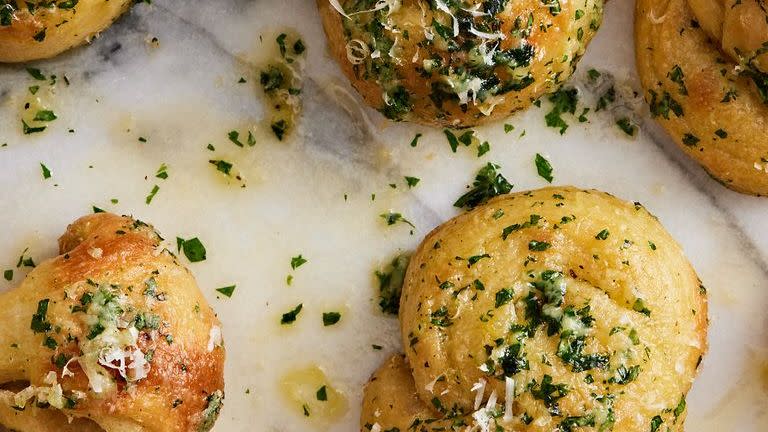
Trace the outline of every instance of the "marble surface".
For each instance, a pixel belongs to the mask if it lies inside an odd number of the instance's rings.
[[[210,1],[154,0],[152,6],[138,5],[91,45],[31,66],[59,77],[54,87],[36,81],[20,66],[0,66],[0,145],[0,221],[0,268],[13,268],[25,247],[37,262],[56,253],[55,241],[69,222],[97,207],[151,221],[166,238],[199,236],[208,250],[208,260],[189,265],[223,322],[227,351],[227,402],[215,431],[356,430],[362,384],[388,353],[400,350],[396,320],[377,312],[374,272],[398,251],[412,249],[429,230],[458,212],[451,206],[481,165],[494,161],[518,191],[545,186],[532,161],[538,151],[554,164],[554,183],[601,189],[646,205],[679,240],[710,293],[711,349],[688,401],[688,431],[768,431],[768,200],[739,195],[724,189],[686,158],[640,108],[641,133],[633,140],[614,127],[610,113],[593,114],[587,124],[574,123],[563,137],[543,124],[547,103],[507,120],[517,129],[505,135],[502,123],[475,129],[492,147],[481,159],[470,148],[452,154],[441,131],[407,124],[392,124],[362,105],[329,57],[313,0],[228,0]],[[298,30],[308,45],[303,112],[296,136],[279,143],[264,128],[265,103],[258,87],[258,72],[278,32],[288,29]],[[582,76],[589,67],[613,73],[625,88],[636,88],[631,30],[633,1],[610,1],[604,25],[578,70]],[[349,409],[339,420],[328,423],[307,420],[286,398],[281,382],[286,373],[315,364],[324,370],[331,385],[346,394]],[[43,134],[23,135],[20,121],[30,85],[41,85],[41,102],[59,116]],[[234,163],[247,187],[225,180],[207,161],[224,158]],[[226,139],[229,130],[253,131],[257,141],[254,147],[238,148]],[[417,226],[412,232],[403,224],[387,227],[379,215],[391,210],[400,212]],[[305,304],[299,320],[291,329],[279,326],[280,315],[299,303]],[[325,329],[320,321],[323,310],[343,310],[342,323]],[[217,298],[215,288],[237,283],[233,299]],[[292,272],[289,259],[301,253],[309,262]],[[407,175],[421,178],[417,187],[408,190],[403,179]],[[23,278],[23,268],[10,283],[0,282],[0,290],[11,288]],[[168,164],[168,180],[154,177],[162,163]],[[149,206],[145,199],[155,184],[161,187]],[[424,135],[416,149],[409,145],[416,132]],[[52,177],[44,180],[39,163],[51,169]]]

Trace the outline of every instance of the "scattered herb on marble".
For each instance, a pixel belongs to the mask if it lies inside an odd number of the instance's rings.
[[[155,177],[159,178],[164,180],[168,178],[168,172],[167,174],[168,166],[164,163],[162,163],[156,172]]]
[[[420,181],[420,179],[416,177],[406,176],[404,177],[409,188],[412,188],[416,186]]]
[[[186,240],[177,236],[177,251],[181,252],[182,251],[189,261],[193,263],[206,260],[206,256],[207,252],[206,249],[200,240],[196,237]]]
[[[562,88],[549,96],[549,100],[552,104],[552,109],[546,114],[545,119],[547,126],[559,129],[561,135],[565,133],[569,126],[562,116],[567,113],[574,114],[576,110],[578,101],[578,91],[574,88]]]
[[[479,145],[478,146],[477,158],[481,157],[490,151],[490,145],[488,141],[484,141],[484,142]]]
[[[240,140],[240,134],[237,130],[233,130],[228,133],[228,139],[233,143],[239,147],[244,147],[244,145]]]
[[[384,269],[375,271],[375,275],[379,283],[379,305],[383,313],[395,315],[399,314],[399,304],[406,271],[410,260],[410,254],[404,253],[396,256]]]
[[[233,165],[233,164],[223,160],[209,160],[209,163],[216,167],[217,171],[218,171],[228,176],[230,175]]]
[[[537,169],[538,175],[547,181],[547,182],[552,183],[553,179],[552,172],[553,174],[553,168],[549,161],[540,154],[538,152],[535,157],[535,165]]]
[[[41,81],[45,81],[46,79],[45,75],[42,73],[40,69],[36,68],[26,68],[26,71],[35,79]]]
[[[325,326],[331,326],[337,324],[340,320],[342,315],[338,312],[324,312],[322,316],[323,324]]]
[[[51,172],[47,166],[42,163],[40,163],[40,166],[42,171],[42,175],[44,179],[49,179],[51,176]]]
[[[22,119],[22,128],[23,134],[27,135],[37,133],[43,132],[46,128],[46,126],[37,126],[33,127],[28,125],[25,120]]]
[[[227,286],[219,288],[215,290],[228,298],[231,298],[236,288],[236,285],[230,285],[232,286]]]
[[[402,214],[390,211],[389,213],[381,214],[380,217],[384,219],[389,227],[399,222],[405,223],[415,229],[415,225],[403,216]]]
[[[303,308],[303,304],[300,304],[290,311],[283,314],[280,322],[282,325],[286,325],[294,323],[297,319],[298,315],[299,315]]]
[[[457,137],[452,131],[448,129],[444,129],[444,133],[448,141],[450,147],[453,153],[456,153],[458,148],[461,143],[466,147],[470,146],[475,138],[473,130],[467,130]]]
[[[300,254],[296,256],[291,258],[291,260],[290,264],[292,269],[294,270],[300,267],[309,261]]]
[[[483,203],[496,196],[509,193],[513,187],[502,174],[497,171],[501,166],[491,163],[489,163],[480,169],[475,178],[471,190],[460,197],[454,204],[455,207],[471,209]]]
[[[156,195],[159,191],[159,187],[158,185],[154,185],[150,192],[148,196],[146,197],[145,202],[148,206],[152,201]]]
[[[49,122],[57,119],[57,117],[53,111],[49,110],[39,110],[33,119],[34,121],[45,122]]]
[[[19,258],[16,266],[17,268],[26,267],[34,268],[36,265],[32,257],[27,255],[29,249],[25,248]]]
[[[631,137],[636,135],[637,131],[638,131],[638,127],[634,124],[631,121],[628,117],[622,117],[616,121],[616,125],[627,135]]]
[[[319,401],[323,401],[323,402],[328,400],[327,394],[327,390],[325,385],[324,385],[318,389],[316,393],[316,399]]]
[[[412,140],[410,144],[411,147],[417,147],[419,139],[423,136],[421,133],[417,133],[413,139]]]

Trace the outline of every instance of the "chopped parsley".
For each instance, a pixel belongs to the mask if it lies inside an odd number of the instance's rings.
[[[578,91],[574,88],[561,88],[550,96],[549,97],[549,101],[553,103],[551,111],[545,115],[545,120],[547,126],[559,129],[561,135],[565,133],[569,126],[561,116],[566,113],[575,114],[578,101]]]
[[[381,214],[380,217],[384,219],[389,227],[399,222],[401,222],[411,226],[412,228],[416,228],[414,224],[405,218],[404,218],[402,214],[393,212],[390,212],[385,214]]]
[[[452,131],[448,129],[444,129],[444,134],[445,134],[451,149],[453,153],[456,153],[460,143],[467,147],[471,145],[474,137],[474,131],[470,130],[465,132],[457,137]]]
[[[411,147],[417,147],[419,139],[423,136],[421,133],[417,133],[413,139],[412,140],[410,144]]]
[[[651,310],[647,308],[647,307],[644,302],[641,298],[637,298],[633,304],[632,309],[637,312],[641,313],[647,316],[651,316]]]
[[[294,323],[303,308],[303,304],[298,304],[295,308],[288,312],[283,314],[280,322],[282,325],[286,325]]]
[[[485,141],[484,142],[478,145],[478,149],[477,156],[478,158],[481,157],[490,151],[490,146],[489,142]]]
[[[509,235],[519,230],[536,226],[541,219],[541,215],[531,214],[529,220],[520,224],[515,224],[505,227],[502,231],[502,239],[506,240]]]
[[[290,264],[292,269],[294,270],[298,268],[304,264],[308,262],[301,254],[299,255],[291,258]]]
[[[553,179],[552,172],[553,172],[553,168],[549,161],[541,155],[538,152],[535,157],[535,165],[537,169],[538,175],[547,181],[547,182],[552,183]]]
[[[610,378],[609,382],[621,385],[625,385],[635,380],[640,372],[640,366],[638,365],[632,366],[628,368],[622,365],[615,371],[615,376]]]
[[[227,286],[219,288],[215,290],[228,298],[231,298],[236,288],[236,285],[230,285],[232,286]]]
[[[218,171],[228,176],[229,176],[233,167],[233,164],[223,160],[209,160],[209,163],[216,167],[217,171]]]
[[[32,127],[27,124],[25,120],[22,119],[22,128],[23,134],[28,135],[30,134],[43,132],[46,128],[46,126],[42,126]]]
[[[550,249],[551,245],[550,243],[541,241],[531,240],[528,245],[528,249],[531,251],[545,251],[549,249]]]
[[[652,418],[650,426],[650,432],[657,432],[662,424],[663,424],[663,419],[658,415],[657,415]]]
[[[685,133],[682,139],[682,143],[687,146],[692,147],[696,146],[700,141],[700,139],[696,136],[692,134],[688,133]]]
[[[686,408],[686,404],[685,395],[682,395],[680,400],[673,412],[676,421],[681,415],[682,415]]]
[[[239,147],[244,147],[244,145],[240,140],[240,134],[237,130],[233,130],[228,133],[228,139],[233,143]]]
[[[471,209],[483,203],[496,196],[509,193],[513,187],[502,174],[497,172],[500,166],[489,162],[487,165],[480,169],[475,178],[472,189],[460,197],[454,204],[455,207]]]
[[[206,259],[206,250],[203,244],[197,237],[187,240],[177,237],[177,250],[182,251],[189,261],[193,263],[203,261]]]
[[[30,327],[33,332],[38,333],[45,333],[51,330],[52,326],[47,320],[47,313],[50,299],[43,299],[38,302],[37,310],[35,314],[33,314]]]
[[[599,240],[605,240],[609,237],[610,233],[611,232],[607,229],[604,229],[599,232],[599,233],[595,235],[595,238]]]
[[[404,177],[409,188],[412,188],[416,186],[420,181],[420,179],[416,177],[406,176]]]
[[[45,81],[46,79],[45,75],[43,74],[42,73],[40,69],[36,68],[26,68],[26,71],[35,79],[41,81]]]
[[[338,312],[324,312],[322,316],[323,324],[325,326],[331,326],[337,324],[340,320],[342,315]]]
[[[512,300],[514,295],[514,291],[510,288],[504,288],[497,292],[495,296],[495,307],[497,308],[508,303]]]
[[[41,168],[42,172],[42,175],[44,179],[49,179],[51,176],[51,171],[42,163],[40,163]]]
[[[671,111],[677,117],[681,117],[684,115],[682,106],[665,90],[661,98],[655,91],[651,90],[649,91],[650,97],[650,102],[649,102],[651,113],[653,117],[662,117],[665,119],[669,120]]]
[[[316,392],[316,399],[319,401],[327,401],[328,399],[327,394],[327,390],[325,385],[322,385]]]
[[[277,137],[279,141],[282,141],[284,137],[288,130],[288,123],[283,119],[271,123],[271,129],[276,137]]]
[[[386,268],[381,271],[377,270],[375,273],[379,283],[379,305],[383,313],[397,315],[399,311],[399,305],[401,293],[406,271],[410,260],[410,254],[400,254],[394,258],[390,264]]]
[[[39,110],[33,119],[34,121],[49,122],[57,119],[57,117],[53,111],[47,110]]]
[[[679,65],[675,65],[670,71],[667,75],[669,79],[673,82],[677,83],[679,86],[679,93],[682,95],[688,95],[688,92],[685,83],[684,79],[685,77],[681,67]]]
[[[152,201],[156,195],[159,191],[159,187],[158,185],[154,185],[152,189],[148,195],[145,200],[145,202],[148,206]]]
[[[616,121],[616,125],[627,135],[631,137],[635,136],[638,130],[638,127],[632,123],[628,117],[622,117]]]
[[[167,172],[168,166],[164,163],[162,163],[158,169],[155,175],[156,178],[159,178],[164,180],[168,178],[168,174]]]

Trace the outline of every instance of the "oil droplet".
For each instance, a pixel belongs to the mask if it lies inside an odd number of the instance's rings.
[[[325,428],[345,415],[348,409],[348,403],[344,394],[333,387],[320,367],[313,365],[308,367],[295,370],[284,375],[280,383],[281,393],[295,413],[306,418],[311,423],[321,428]]]

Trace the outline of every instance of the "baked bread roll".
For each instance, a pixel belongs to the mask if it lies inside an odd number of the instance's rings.
[[[392,359],[366,388],[361,430],[373,430],[376,422],[382,431],[411,425],[418,419],[421,431],[438,430],[447,423],[468,425],[486,431],[682,431],[685,418],[685,399],[706,349],[707,304],[705,291],[677,243],[641,205],[627,203],[601,192],[562,188],[550,188],[499,197],[440,226],[427,236],[411,259],[403,287],[400,308],[402,340],[412,376],[404,372],[404,362]]]
[[[0,295],[0,307],[4,312],[0,327],[0,401],[0,425],[23,430],[62,430],[50,426],[68,418],[88,419],[108,432],[139,431],[175,432],[206,431],[212,428],[222,404],[224,353],[219,322],[198,288],[191,273],[178,262],[171,252],[160,247],[161,238],[150,226],[140,221],[105,213],[99,213],[78,219],[59,240],[60,255],[37,266],[18,287]],[[65,414],[39,413],[41,407]]]
[[[768,97],[768,13],[762,0],[639,0],[636,5],[636,53],[638,70],[652,114],[685,152],[699,162],[711,175],[725,186],[740,192],[757,195],[768,195]]]
[[[603,0],[576,0],[565,2],[554,0],[481,1],[477,0],[456,1],[400,0],[361,1],[349,0],[317,0],[332,54],[352,84],[369,104],[391,119],[457,128],[468,127],[506,117],[530,105],[543,95],[555,91],[568,79],[602,21]]]
[[[124,12],[131,6],[133,0],[67,0],[55,2],[38,0],[27,1],[13,0],[0,1],[0,62],[24,62],[52,57],[74,47],[90,41],[109,26]]]

